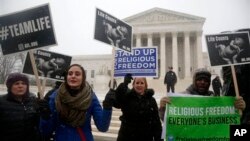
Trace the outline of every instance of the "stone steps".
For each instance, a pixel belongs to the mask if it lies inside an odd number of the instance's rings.
[[[121,122],[120,122],[119,118],[121,114],[121,113],[120,109],[113,108],[112,117],[111,121],[110,126],[107,132],[102,132],[98,131],[98,130],[94,124],[94,122],[92,118],[91,124],[92,128],[92,132],[95,140],[108,141],[116,141],[117,137]]]
[[[116,141],[117,138],[117,134],[106,133],[98,132],[92,132],[94,137],[94,140],[97,141]]]
[[[109,130],[106,132],[111,133],[117,134],[120,127],[118,127],[110,125]],[[92,130],[94,132],[99,132],[96,127],[93,127]],[[94,125],[93,124],[93,126],[94,126]]]

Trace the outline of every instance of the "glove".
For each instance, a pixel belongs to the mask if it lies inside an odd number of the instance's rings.
[[[44,99],[38,99],[37,102],[37,108],[39,112],[41,117],[46,120],[48,120],[50,117],[51,112],[49,106],[48,101]]]
[[[127,85],[132,82],[130,81],[133,80],[132,74],[129,73],[125,75],[124,80],[124,84]]]
[[[164,121],[164,117],[166,108],[166,104],[171,104],[171,102],[170,98],[165,96],[166,97],[162,97],[160,100],[160,102],[159,115],[161,120]]]
[[[166,108],[166,104],[171,104],[171,101],[169,97],[162,97],[160,100],[160,108]]]
[[[103,108],[106,109],[112,109],[112,107],[115,101],[115,90],[111,89],[110,89],[106,95],[104,100],[103,103]]]
[[[246,104],[243,98],[244,97],[239,96],[239,98],[238,96],[234,102],[234,104],[235,108],[243,111],[246,107]]]

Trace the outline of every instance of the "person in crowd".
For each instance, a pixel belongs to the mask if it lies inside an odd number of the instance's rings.
[[[103,104],[103,109],[96,95],[86,80],[86,76],[84,68],[78,64],[72,64],[68,69],[65,75],[65,82],[62,83],[58,90],[51,95],[49,100],[49,104],[41,104],[40,107],[46,109],[50,108],[40,113],[44,115],[41,119],[40,124],[41,131],[43,135],[48,136],[55,130],[55,140],[62,141],[93,141],[93,138],[91,126],[91,117],[93,116],[94,123],[99,131],[104,132],[108,130],[110,124],[112,111],[112,100],[113,96],[108,93],[105,97]]]
[[[244,100],[246,104],[246,108],[245,109],[242,113],[241,122],[243,124],[250,124],[250,93],[249,95],[250,89],[250,74],[249,76],[250,68],[250,64],[243,64],[239,65],[236,65],[234,66],[236,74],[238,89],[240,96],[243,97]],[[232,76],[231,66],[223,66],[222,69],[223,86],[222,89],[222,95],[227,96],[233,96],[237,95],[235,93],[234,82]]]
[[[220,95],[222,88],[222,84],[220,80],[220,77],[217,75],[212,81],[212,86],[215,96],[220,96]]]
[[[154,89],[148,89],[148,85],[145,77],[140,77],[134,78],[133,84],[133,88],[131,89],[128,88],[128,84],[132,82],[130,81],[133,79],[131,74],[127,74],[124,78],[124,82],[120,83],[117,89],[113,92],[116,96],[116,100],[115,104],[116,108],[120,108],[123,114],[120,116],[121,124],[118,135],[117,141],[127,141],[131,140],[142,141],[162,141],[161,138],[162,127],[158,112],[158,107],[155,98],[153,97],[154,93]]]
[[[172,93],[176,92],[175,91],[175,85],[177,82],[177,78],[176,74],[173,70],[173,67],[169,67],[169,71],[165,74],[164,83],[166,85],[167,89],[167,93],[169,93],[170,92],[170,88]]]
[[[211,81],[211,74],[207,69],[203,68],[200,68],[196,70],[193,76],[193,83],[182,93],[194,95],[209,96],[214,96],[214,93],[211,91],[209,89]],[[164,119],[164,115],[166,106],[166,104],[170,104],[171,102],[170,98],[168,97],[163,97],[162,99],[161,97],[160,104],[159,113],[162,120]],[[246,104],[242,97],[240,96],[236,98],[234,105],[237,109],[242,110],[244,110],[246,106]]]
[[[109,88],[112,89],[114,89],[114,91],[117,87],[117,83],[116,79],[113,79],[113,87],[111,88],[111,79],[109,82]]]
[[[7,90],[7,94],[3,95],[0,96],[0,135],[1,141],[40,141],[41,139],[40,133],[39,130],[39,112],[37,111],[36,104],[36,100],[37,102],[36,96],[29,91],[29,82],[28,77],[20,73],[10,73],[6,81]]]

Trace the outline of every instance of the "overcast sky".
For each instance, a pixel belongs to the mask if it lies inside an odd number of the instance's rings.
[[[58,45],[50,48],[53,51],[68,55],[79,55],[102,54],[111,54],[112,47],[94,39],[94,31],[95,15],[96,7],[110,14],[119,19],[123,19],[150,9],[156,7],[206,18],[206,20],[203,29],[203,51],[206,51],[206,46],[204,40],[204,35],[209,34],[216,34],[222,31],[228,31],[243,28],[250,28],[250,0],[0,0],[0,16],[3,15],[40,5],[40,4],[49,3],[50,5],[56,37]]]

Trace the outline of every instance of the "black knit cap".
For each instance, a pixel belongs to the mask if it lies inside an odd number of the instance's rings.
[[[207,69],[203,68],[200,68],[196,70],[194,74],[194,81],[202,79],[204,79],[208,81],[210,84],[211,78],[211,74]]]
[[[20,73],[13,73],[9,74],[9,75],[7,79],[6,84],[8,90],[9,92],[11,88],[14,83],[18,81],[22,81],[25,82],[29,87],[29,81],[27,76]]]

